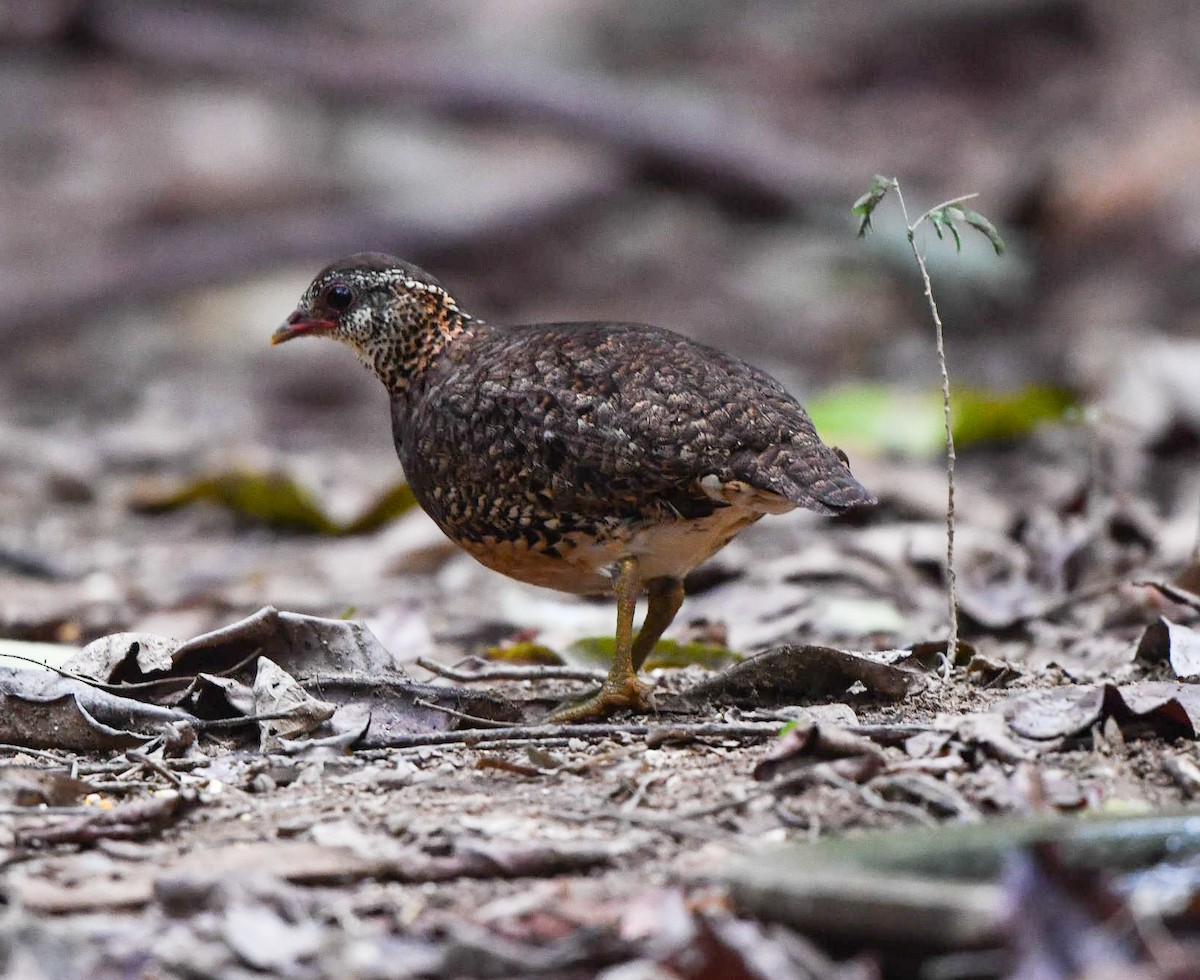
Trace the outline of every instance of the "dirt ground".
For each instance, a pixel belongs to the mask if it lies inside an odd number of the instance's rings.
[[[254,727],[149,743],[148,753],[5,749],[9,976],[593,976],[871,975],[878,968],[900,976],[953,951],[923,947],[897,956],[874,941],[865,921],[850,944],[817,934],[802,954],[729,889],[738,860],[768,861],[773,848],[874,829],[973,824],[1004,815],[1171,813],[1200,789],[1194,735],[1200,716],[1161,648],[1140,640],[1161,615],[1183,623],[1200,613],[1134,581],[1165,577],[1169,532],[1107,509],[1070,540],[1090,550],[1081,581],[1056,594],[1019,543],[969,519],[1005,499],[982,490],[972,471],[1033,463],[1013,451],[964,466],[959,544],[963,609],[992,616],[990,627],[963,618],[971,647],[950,671],[935,655],[909,665],[903,691],[844,665],[806,676],[786,660],[772,669],[778,689],[715,692],[697,703],[676,696],[722,673],[697,666],[657,669],[659,715],[614,719],[611,731],[504,728],[437,726],[410,746],[356,749],[326,725],[307,738],[261,742]],[[381,534],[344,539],[259,532],[211,503],[151,516],[129,510],[142,478],[107,477],[99,501],[27,503],[87,562],[105,561],[125,590],[100,602],[98,576],[9,575],[13,608],[40,609],[40,627],[26,626],[26,639],[87,641],[121,627],[182,637],[231,623],[261,596],[335,596],[305,605],[306,613],[342,614],[337,575],[352,575],[354,594],[378,598],[355,610],[417,680],[458,687],[413,662],[453,665],[498,643],[534,635],[562,649],[556,634],[604,633],[613,608],[508,584],[435,540],[418,511]],[[923,539],[943,540],[939,516],[918,517],[917,483],[938,484],[937,469],[869,464],[881,511],[860,527],[797,516],[763,522],[696,579],[674,635],[724,636],[736,650],[802,642],[868,653],[937,635],[944,599],[934,557],[922,557]],[[526,721],[587,684],[540,678],[468,684],[507,699]],[[788,747],[778,735],[789,718],[821,735]],[[879,621],[875,633],[848,644],[847,621]],[[546,670],[474,659],[468,670]],[[422,571],[397,573],[406,540]],[[1128,703],[1085,698],[1109,683]],[[760,957],[779,957],[791,972],[764,972]],[[753,941],[719,931],[732,924],[755,929]],[[147,595],[175,597],[160,609]]]

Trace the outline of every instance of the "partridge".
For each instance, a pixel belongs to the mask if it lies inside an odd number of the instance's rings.
[[[774,378],[742,361],[663,328],[636,323],[592,322],[494,325],[468,314],[436,278],[416,266],[385,254],[364,253],[336,261],[317,274],[293,312],[271,337],[273,345],[304,336],[326,336],[349,346],[389,391],[395,448],[416,499],[447,536],[487,567],[521,581],[576,594],[616,594],[616,655],[599,694],[551,713],[551,721],[571,721],[604,715],[616,707],[648,708],[649,690],[636,673],[681,606],[685,575],[762,516],[802,508],[829,515],[875,503],[872,495],[853,477],[842,455],[821,442],[806,411]],[[633,629],[636,601],[646,593],[648,612],[636,636]]]

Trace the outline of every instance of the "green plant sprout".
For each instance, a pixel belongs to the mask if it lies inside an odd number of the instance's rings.
[[[924,292],[935,328],[936,350],[942,385],[945,443],[947,463],[947,596],[949,616],[949,634],[947,644],[948,664],[952,665],[957,656],[959,631],[954,553],[955,494],[954,471],[956,459],[952,427],[950,384],[945,353],[943,324],[934,297],[923,249],[917,242],[916,231],[923,223],[932,228],[940,241],[949,235],[960,253],[962,246],[961,224],[965,224],[986,237],[998,256],[1004,252],[1005,244],[996,227],[982,214],[964,207],[963,203],[978,197],[976,193],[962,195],[943,202],[921,214],[915,221],[911,222],[898,179],[875,175],[867,191],[852,205],[852,212],[860,217],[858,235],[863,238],[872,228],[872,215],[890,191],[895,192],[907,230],[907,239],[921,274]]]

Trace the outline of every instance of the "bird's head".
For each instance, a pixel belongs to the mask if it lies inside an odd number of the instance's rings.
[[[273,345],[304,336],[326,336],[349,345],[369,369],[373,370],[390,389],[404,389],[452,337],[464,331],[471,318],[464,314],[436,278],[416,266],[382,253],[361,253],[332,263],[315,276],[296,309],[270,337]]]

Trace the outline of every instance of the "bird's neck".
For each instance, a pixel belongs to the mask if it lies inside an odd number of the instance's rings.
[[[440,291],[431,291],[414,298],[412,302],[394,310],[394,327],[380,343],[359,350],[360,358],[393,395],[402,395],[419,386],[431,368],[443,355],[449,346],[472,333],[483,323],[460,310],[451,297]]]

